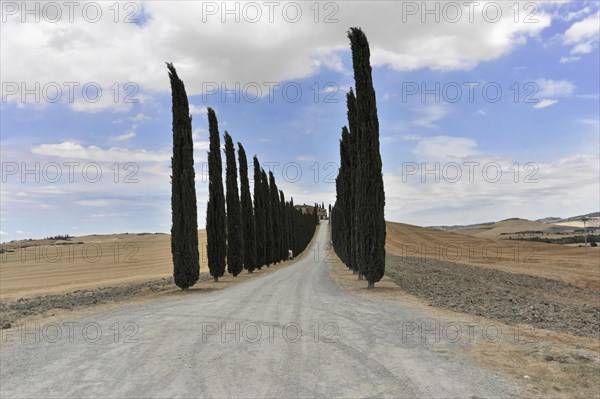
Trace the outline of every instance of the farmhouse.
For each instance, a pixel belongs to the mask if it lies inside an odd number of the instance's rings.
[[[302,205],[294,205],[295,209],[299,210],[304,214],[313,214],[314,210],[314,206],[304,204]],[[328,219],[327,210],[323,208],[319,207],[318,206],[317,211],[317,212],[319,219],[323,220],[324,219]]]

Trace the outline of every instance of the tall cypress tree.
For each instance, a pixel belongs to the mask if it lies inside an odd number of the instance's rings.
[[[273,211],[268,179],[265,171],[261,169],[261,179],[263,206],[266,221],[265,226],[266,236],[264,252],[264,261],[268,268],[272,262],[273,264],[273,250],[274,246]]]
[[[222,163],[220,143],[220,139],[216,114],[212,108],[208,108],[208,114],[210,145],[208,156],[209,178],[209,197],[207,205],[206,227],[207,241],[207,249],[208,265],[210,273],[213,277],[216,283],[219,277],[223,276],[225,271],[226,247],[226,224],[225,201],[222,176]]]
[[[254,214],[256,230],[256,266],[259,271],[266,262],[265,254],[266,242],[267,239],[266,234],[266,218],[264,206],[262,179],[262,175],[259,160],[255,155],[253,159],[254,177]]]
[[[345,125],[342,129],[342,138],[340,141],[340,166],[336,185],[339,193],[339,197],[336,201],[336,207],[339,211],[338,216],[339,220],[338,237],[341,256],[344,263],[350,268],[352,268],[350,256],[350,252],[351,220],[351,210],[349,201],[351,197],[350,168],[350,153],[349,132]]]
[[[348,191],[348,204],[349,218],[348,222],[349,230],[349,234],[347,244],[349,246],[348,257],[350,263],[349,265],[352,269],[354,274],[359,273],[358,264],[356,257],[357,241],[356,210],[356,185],[357,155],[358,151],[357,147],[356,106],[356,99],[352,87],[347,94],[347,113],[349,133],[348,159],[349,169],[349,175],[347,181],[349,185]],[[361,278],[360,273],[358,278]]]
[[[368,288],[373,288],[375,283],[383,277],[385,269],[385,245],[386,229],[384,215],[385,199],[379,141],[379,126],[376,105],[375,91],[373,86],[369,44],[365,35],[360,28],[350,28],[348,35],[351,45],[356,93],[357,127],[357,171],[355,192],[357,196],[355,212],[358,220],[356,233],[358,237],[357,260],[360,273],[364,276],[368,283]]]
[[[271,259],[273,263],[278,263],[281,259],[281,220],[279,200],[279,192],[272,171],[269,171],[269,190],[271,202],[272,219],[273,241],[271,252]]]
[[[291,232],[292,230],[291,239],[291,248],[293,252],[294,257],[298,255],[299,249],[299,235],[300,235],[298,223],[296,216],[297,211],[294,206],[294,201],[292,196],[290,199],[290,208],[291,227],[292,225]]]
[[[248,164],[245,150],[241,143],[238,142],[238,155],[241,193],[241,216],[243,235],[242,233],[243,243],[242,248],[244,268],[251,274],[257,265],[256,254],[256,230],[252,204],[248,174]]]
[[[242,236],[240,212],[241,212],[237,179],[237,170],[234,145],[231,137],[226,130],[224,135],[225,143],[226,165],[226,184],[227,188],[226,193],[227,217],[227,271],[235,277],[243,270],[242,247]]]
[[[171,247],[174,269],[173,274],[175,284],[182,289],[186,290],[195,284],[199,277],[199,262],[197,216],[192,131],[192,121],[189,111],[189,106],[184,84],[171,63],[167,63],[172,94],[172,123],[173,145],[172,168],[172,195],[171,200],[172,214]]]

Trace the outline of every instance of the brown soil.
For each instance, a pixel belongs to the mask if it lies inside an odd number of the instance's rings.
[[[600,291],[600,247],[590,248],[586,257],[584,248],[572,247],[555,244],[537,243],[513,240],[504,240],[488,238],[455,232],[437,230],[399,223],[387,222],[387,231],[386,250],[387,254],[403,257],[420,258],[424,260],[438,260],[471,265],[513,273],[557,280],[576,285],[582,288]]]

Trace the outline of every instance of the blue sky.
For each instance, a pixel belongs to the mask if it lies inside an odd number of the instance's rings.
[[[0,241],[67,233],[73,235],[117,232],[170,231],[170,200],[171,104],[165,60],[173,62],[186,85],[192,107],[200,226],[204,226],[206,198],[207,105],[216,109],[222,134],[225,130],[274,171],[279,186],[298,203],[334,202],[341,127],[346,123],[345,94],[354,83],[346,30],[351,26],[361,26],[369,37],[378,110],[388,220],[424,225],[465,224],[515,217],[534,219],[549,216],[567,216],[598,211],[600,185],[599,122],[599,11],[598,2],[480,2],[470,10],[462,5],[461,16],[443,2],[427,2],[431,15],[421,9],[423,2],[321,2],[318,15],[313,2],[278,2],[270,15],[266,2],[226,4],[231,13],[224,13],[220,2],[156,2],[120,3],[118,16],[112,2],[78,2],[70,22],[67,8],[58,12],[35,2],[26,4],[33,14],[24,13],[20,2],[2,2],[1,69],[2,74],[1,133],[2,180]],[[127,23],[129,13],[137,22]]]

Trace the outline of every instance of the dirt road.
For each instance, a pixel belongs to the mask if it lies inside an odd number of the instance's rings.
[[[326,243],[326,222],[322,222],[313,254],[291,266],[226,289],[206,294],[191,292],[146,303],[131,305],[66,321],[36,325],[29,324],[2,331],[0,397],[101,397],[105,398],[174,397],[402,397],[419,398],[460,397],[517,397],[518,388],[473,363],[461,354],[462,341],[439,338],[415,329],[423,323],[434,324],[436,320],[408,307],[368,300],[346,293],[333,282],[322,249]]]

